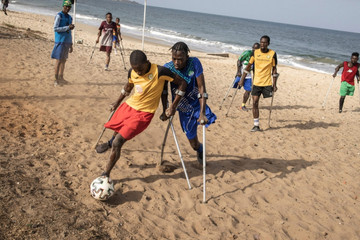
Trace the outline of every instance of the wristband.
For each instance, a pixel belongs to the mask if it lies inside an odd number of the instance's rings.
[[[130,93],[125,91],[124,87],[121,91],[121,94],[125,96],[129,96]]]
[[[198,93],[198,96],[197,94],[198,99],[203,98],[208,99],[208,94],[207,93],[203,93],[203,94]]]
[[[244,71],[243,69],[244,73],[249,74],[250,72],[244,69]]]
[[[274,77],[279,77],[279,74],[277,73],[272,75]]]
[[[178,89],[175,91],[175,94],[181,96],[182,98],[185,94],[185,92]]]

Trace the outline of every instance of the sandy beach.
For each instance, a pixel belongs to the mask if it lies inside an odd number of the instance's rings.
[[[331,75],[281,65],[277,67],[280,75],[271,116],[271,127],[267,126],[271,99],[260,99],[260,125],[265,131],[250,133],[253,123],[252,113],[240,110],[243,89],[239,91],[227,117],[226,113],[234,92],[233,88],[219,111],[219,106],[236,72],[237,56],[232,54],[227,58],[191,51],[190,55],[198,57],[202,63],[209,97],[208,104],[219,119],[207,131],[207,180],[206,184],[207,204],[202,203],[202,172],[191,165],[196,162],[196,155],[181,130],[177,116],[173,121],[193,190],[189,190],[181,167],[174,140],[170,134],[165,149],[164,159],[180,165],[173,173],[162,174],[156,166],[160,158],[161,146],[167,123],[159,120],[160,110],[157,111],[151,125],[142,133],[124,145],[121,157],[112,172],[116,192],[107,202],[100,202],[90,197],[89,186],[92,180],[101,174],[108,160],[109,152],[98,154],[92,149],[109,115],[109,105],[115,101],[128,78],[121,56],[113,53],[109,71],[104,71],[105,54],[96,50],[90,65],[88,62],[96,39],[97,27],[76,24],[76,38],[84,44],[76,44],[66,64],[65,78],[70,84],[54,88],[54,60],[50,58],[54,40],[53,17],[8,11],[8,17],[0,13],[0,57],[1,61],[0,82],[0,180],[2,192],[0,196],[0,239],[221,239],[253,239],[257,240],[280,239],[360,239],[360,178],[358,172],[360,165],[359,121],[360,117],[359,95],[357,85],[354,97],[346,97],[343,113],[338,113],[340,74],[336,78],[328,97],[325,110],[321,106],[332,79]],[[169,46],[146,42],[145,51],[150,61],[162,65],[171,60]],[[141,48],[141,41],[123,35],[126,68],[130,69],[129,58],[131,51]],[[113,134],[108,129],[102,138],[104,142]],[[200,139],[202,132],[200,128],[198,132]]]

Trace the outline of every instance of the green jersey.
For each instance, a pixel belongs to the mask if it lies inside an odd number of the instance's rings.
[[[239,58],[239,60],[244,66],[248,65],[250,58],[252,54],[252,50],[247,50],[243,52]]]

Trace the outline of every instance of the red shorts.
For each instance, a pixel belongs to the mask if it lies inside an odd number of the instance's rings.
[[[124,102],[120,106],[109,121],[104,126],[117,132],[124,138],[128,141],[146,129],[150,123],[155,113],[144,112],[135,110]]]
[[[112,46],[101,46],[100,49],[100,51],[105,51],[103,52],[111,53],[112,51]]]

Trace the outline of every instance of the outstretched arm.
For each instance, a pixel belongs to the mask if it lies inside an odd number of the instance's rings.
[[[239,58],[237,61],[237,69],[236,78],[237,76],[241,77],[242,69],[242,63]]]
[[[277,72],[277,68],[275,65],[272,69],[273,85],[273,91],[276,92],[277,90],[277,81],[279,74]]]
[[[336,76],[338,71],[344,66],[343,63],[339,64],[335,69],[335,71],[333,75],[334,79]]]
[[[251,68],[251,64],[248,64],[244,70],[240,80],[238,86],[242,87],[244,83],[244,80],[248,73],[250,72]]]
[[[111,108],[111,112],[112,111],[116,110],[125,97],[130,95],[131,92],[134,86],[134,85],[135,84],[127,82],[129,83],[126,83],[124,87],[121,91],[121,93],[119,97],[116,102],[113,103]]]
[[[102,29],[99,29],[97,36],[96,44],[97,43],[99,43],[99,41],[102,31]]]
[[[166,115],[166,110],[168,106],[168,81],[165,81],[165,82],[163,90],[161,97],[162,107],[163,105],[163,111],[161,115],[160,114],[160,119],[163,121],[167,120],[168,118]]]
[[[208,95],[206,91],[204,75],[203,72],[201,75],[196,78],[199,91],[199,96],[198,96],[200,104],[200,115],[198,121],[201,124],[205,124],[209,121],[208,120],[206,117],[205,111],[206,109],[206,101],[208,97]]]
[[[174,79],[173,82],[175,84],[179,86],[174,100],[167,110],[166,111],[166,115],[169,117],[174,115],[176,111],[176,109],[182,97],[185,95],[186,91],[187,84],[185,80],[176,74]]]

